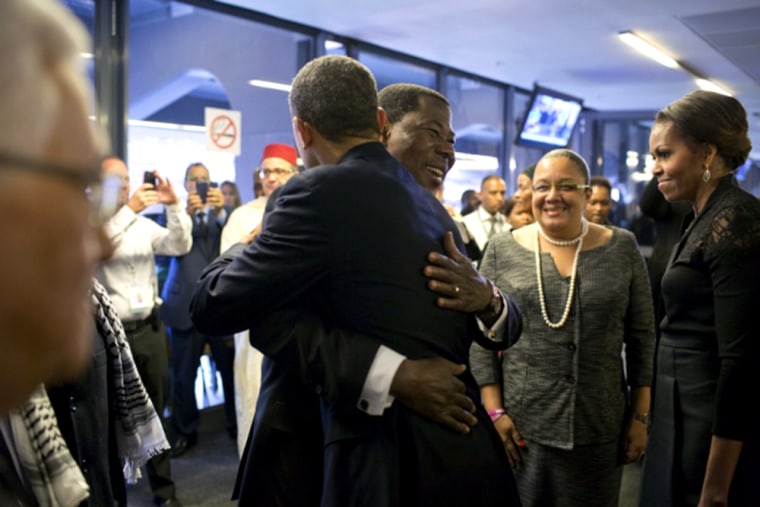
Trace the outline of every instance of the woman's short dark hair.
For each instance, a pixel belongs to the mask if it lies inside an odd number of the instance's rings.
[[[541,163],[544,159],[555,158],[566,158],[574,164],[582,175],[585,183],[589,183],[589,176],[590,172],[586,161],[577,153],[569,149],[554,149],[545,154],[538,162],[537,165]]]

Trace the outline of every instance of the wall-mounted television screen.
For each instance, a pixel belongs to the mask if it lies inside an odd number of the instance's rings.
[[[521,145],[550,149],[567,147],[579,118],[583,103],[581,99],[541,87],[536,86],[534,90],[525,115],[522,122],[516,142]]]

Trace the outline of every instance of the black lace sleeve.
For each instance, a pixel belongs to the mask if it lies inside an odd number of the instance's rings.
[[[745,205],[726,208],[716,215],[712,223],[711,234],[706,245],[706,252],[709,257],[734,257],[739,258],[749,255],[757,254],[760,243],[760,212],[757,206],[749,206]]]
[[[744,441],[751,436],[755,425],[754,418],[746,417],[746,403],[755,396],[760,386],[760,342],[756,317],[760,311],[760,204],[747,194],[747,198],[731,204],[719,212],[712,221],[710,234],[705,241],[705,258],[709,263],[713,289],[713,296],[720,368],[716,400],[714,434]]]

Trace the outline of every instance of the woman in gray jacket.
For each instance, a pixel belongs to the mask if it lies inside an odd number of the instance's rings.
[[[589,195],[587,164],[580,156],[569,150],[553,150],[538,162],[533,179],[532,205],[536,223],[494,237],[485,252],[480,271],[518,304],[523,314],[523,332],[519,342],[499,355],[474,345],[471,354],[471,368],[481,387],[483,402],[503,440],[515,470],[520,496],[525,506],[617,506],[623,464],[640,460],[645,447],[654,344],[653,306],[645,264],[632,234],[622,229],[587,223],[583,215]]]

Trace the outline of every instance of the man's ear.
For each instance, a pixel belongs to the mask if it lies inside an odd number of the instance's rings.
[[[391,135],[391,125],[387,123],[382,127],[382,128],[380,132],[380,139],[382,143],[382,144],[387,145],[390,139]]]
[[[297,145],[301,149],[306,149],[313,143],[314,137],[312,128],[309,124],[295,115],[292,119],[292,128]]]
[[[377,118],[378,126],[380,133],[380,139],[383,144],[387,144],[387,142],[390,136],[391,126],[392,126],[388,120],[386,112],[379,106],[377,109]]]

